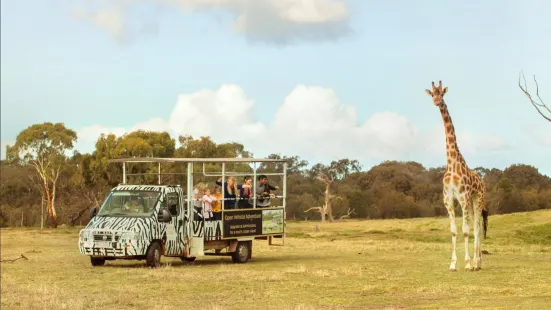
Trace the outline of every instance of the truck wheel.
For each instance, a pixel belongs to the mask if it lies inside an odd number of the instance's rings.
[[[245,242],[238,242],[238,244],[236,250],[232,255],[232,261],[235,263],[245,263],[250,259],[251,255],[251,243],[252,242],[249,241]]]
[[[101,258],[94,257],[90,257],[92,266],[103,266],[105,263],[105,259]]]
[[[180,258],[182,261],[193,262],[196,260],[196,257],[180,257]]]
[[[159,243],[157,242],[153,242],[150,246],[147,252],[146,257],[146,262],[147,266],[154,267],[159,267],[160,265],[161,251],[161,247]]]

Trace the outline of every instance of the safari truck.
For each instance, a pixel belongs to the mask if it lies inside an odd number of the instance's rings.
[[[162,256],[171,257],[178,257],[183,261],[193,261],[198,257],[209,255],[222,255],[231,256],[233,263],[245,263],[251,259],[253,240],[257,239],[268,240],[270,245],[284,245],[285,231],[286,179],[287,167],[285,160],[242,158],[129,158],[111,160],[110,163],[122,163],[122,183],[112,189],[101,205],[92,209],[89,222],[85,228],[80,231],[78,244],[80,253],[90,257],[92,266],[103,266],[106,260],[127,259],[145,260],[148,266],[159,267]],[[205,219],[204,204],[199,198],[204,194],[194,195],[194,178],[198,173],[201,180],[214,177],[225,181],[228,176],[251,176],[253,197],[251,207],[240,209],[225,208],[227,199],[218,199],[221,203],[220,217]],[[258,164],[278,166],[282,172],[260,173],[264,175],[281,177],[280,195],[271,194],[271,201],[280,201],[280,206],[257,206],[257,200],[266,198],[266,196],[256,197]],[[157,164],[156,173],[127,173],[128,166],[144,165]],[[181,175],[184,185],[161,185],[162,176]],[[150,181],[158,175],[156,184],[127,184],[127,176],[139,176]],[[177,173],[162,173],[161,164],[169,164],[173,167],[179,164],[184,164],[185,172]],[[226,166],[246,165],[251,168],[248,172],[229,171]],[[194,173],[194,166],[203,165],[202,172]],[[222,198],[226,190],[226,186],[221,186]],[[273,238],[281,239],[281,243],[275,244]],[[215,181],[206,183],[215,185]],[[244,178],[237,178],[238,183]]]

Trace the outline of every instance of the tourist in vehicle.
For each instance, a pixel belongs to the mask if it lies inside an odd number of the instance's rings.
[[[227,178],[227,182],[221,182],[223,178],[219,178],[216,182],[216,184],[223,187],[224,189],[224,209],[235,209],[236,207],[236,202],[237,196],[242,185],[238,185],[234,176],[230,176]]]
[[[222,194],[219,186],[215,186],[213,190],[213,196],[217,199],[212,202],[213,220],[221,220],[221,208]]]
[[[195,221],[199,221],[203,220],[202,207],[202,200],[200,194],[200,192],[198,188],[193,189],[193,194],[192,205],[194,209],[194,219]]]
[[[248,176],[244,176],[244,183],[241,185],[240,190],[240,198],[238,202],[238,207],[239,209],[243,209],[252,208],[253,206],[252,200],[253,198],[252,177]]]
[[[217,200],[211,193],[209,188],[205,188],[204,190],[204,194],[202,198],[203,203],[204,213],[205,220],[210,221],[214,220],[213,213],[212,203]]]
[[[264,207],[269,207],[271,203],[271,199],[273,195],[269,192],[272,190],[279,190],[279,186],[273,186],[268,183],[268,179],[266,175],[261,175],[256,179],[258,179],[257,186],[256,184],[256,189],[257,207],[263,208]]]

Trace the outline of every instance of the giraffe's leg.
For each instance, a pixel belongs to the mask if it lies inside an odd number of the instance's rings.
[[[445,192],[444,197],[444,203],[448,213],[450,220],[450,229],[452,237],[452,248],[453,246],[452,253],[451,262],[449,268],[452,271],[456,271],[456,263],[457,261],[456,248],[457,228],[455,220],[455,214],[453,202],[453,197],[451,193],[447,194]]]
[[[471,262],[471,258],[469,254],[469,235],[470,229],[468,221],[470,216],[471,220],[473,212],[471,200],[468,196],[467,198],[461,199],[461,204],[463,213],[462,218],[463,222],[462,223],[462,230],[464,238],[465,246],[465,270],[472,270],[473,268]]]
[[[482,229],[482,223],[481,219],[482,215],[482,210],[484,206],[484,195],[480,195],[474,199],[474,206],[473,204],[474,213],[474,257],[473,261],[474,265],[474,269],[477,270],[481,269],[481,242],[480,233]]]

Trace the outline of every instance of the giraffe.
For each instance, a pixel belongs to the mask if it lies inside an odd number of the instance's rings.
[[[439,81],[438,88],[432,81],[432,90],[426,89],[426,93],[432,97],[433,102],[439,109],[444,123],[446,140],[447,166],[443,179],[443,201],[448,213],[450,221],[450,229],[452,237],[452,255],[449,270],[456,271],[456,264],[457,260],[456,249],[457,228],[455,218],[455,213],[454,200],[458,201],[462,210],[462,228],[465,244],[465,270],[477,270],[481,269],[481,243],[480,232],[483,227],[484,238],[486,238],[488,210],[486,208],[484,203],[485,193],[485,186],[480,175],[474,171],[468,168],[467,164],[463,156],[458,149],[454,127],[446,105],[443,98],[449,87],[442,88],[442,81]],[[473,223],[474,245],[474,257],[472,262],[469,253],[469,227],[468,220],[469,216]]]

